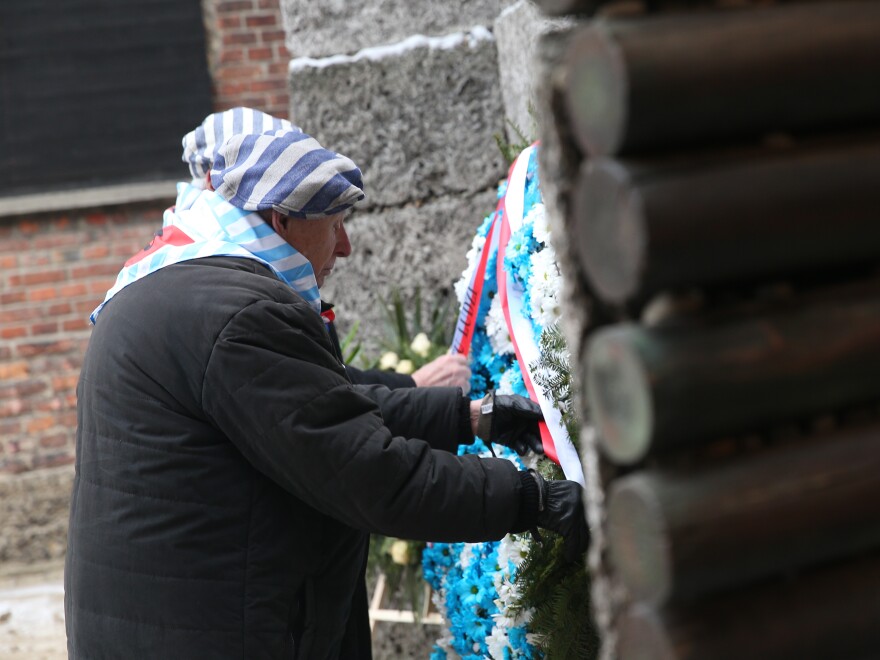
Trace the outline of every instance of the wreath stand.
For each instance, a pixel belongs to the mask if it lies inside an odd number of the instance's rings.
[[[371,599],[369,609],[370,629],[372,633],[377,621],[397,623],[408,623],[426,625],[442,625],[444,620],[440,613],[433,610],[433,604],[431,598],[432,590],[429,584],[425,583],[421,612],[417,615],[415,611],[409,610],[388,609],[383,606],[387,603],[389,595],[386,591],[386,577],[384,573],[379,573],[375,589]]]

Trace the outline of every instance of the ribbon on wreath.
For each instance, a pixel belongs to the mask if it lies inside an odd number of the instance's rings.
[[[497,281],[500,300],[517,361],[529,396],[540,405],[544,418],[539,427],[546,456],[561,466],[566,478],[584,485],[583,469],[576,449],[570,440],[559,411],[542,391],[534,386],[531,366],[539,360],[540,352],[532,328],[524,309],[523,290],[512,278],[508,278],[504,266],[504,255],[510,235],[522,227],[524,216],[524,199],[526,176],[537,145],[532,145],[521,153],[509,169],[507,190],[499,201],[477,264],[472,273],[456,325],[451,352],[465,355],[469,352],[480,305],[489,257],[497,253]]]
[[[482,296],[488,259],[491,254],[497,251],[498,241],[498,219],[504,198],[499,203],[490,225],[478,262],[472,273],[461,307],[452,342],[451,353],[457,353],[466,356],[469,352]]]
[[[531,399],[540,405],[545,420],[539,424],[545,454],[561,467],[567,479],[585,484],[582,465],[576,449],[570,439],[562,420],[561,413],[541,389],[534,386],[531,366],[539,360],[540,352],[531,323],[524,310],[524,291],[514,279],[508,277],[504,267],[504,256],[510,236],[522,227],[524,216],[524,196],[530,160],[535,156],[537,145],[532,145],[523,151],[511,167],[506,193],[500,202],[501,211],[496,222],[498,226],[497,282],[500,300],[517,360],[521,370],[525,386]]]

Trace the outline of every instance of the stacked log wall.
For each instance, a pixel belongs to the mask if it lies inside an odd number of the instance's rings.
[[[880,598],[875,585],[880,549],[875,501],[880,491],[880,397],[874,384],[880,371],[880,204],[875,197],[880,175],[880,3],[872,0],[760,2],[539,0],[547,16],[572,15],[574,26],[543,38],[541,45],[542,186],[559,248],[568,314],[566,330],[577,366],[583,420],[581,447],[587,481],[587,509],[594,540],[589,555],[595,611],[605,658],[796,658],[871,657],[880,644]]]

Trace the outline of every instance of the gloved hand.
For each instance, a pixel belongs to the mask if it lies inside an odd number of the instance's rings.
[[[538,485],[539,495],[539,509],[537,521],[538,526],[555,532],[563,536],[565,545],[565,559],[570,562],[581,556],[588,549],[590,534],[586,521],[582,495],[583,488],[577,482],[566,480],[547,481],[535,470],[528,471],[534,477]]]
[[[499,395],[491,390],[480,404],[480,415],[477,425],[476,435],[490,442],[505,445],[522,455],[530,451],[540,454],[544,453],[538,425],[543,416],[539,405],[527,398],[516,395]]]

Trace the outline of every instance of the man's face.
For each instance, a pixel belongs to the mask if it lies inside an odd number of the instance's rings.
[[[314,220],[286,218],[276,211],[273,214],[273,227],[282,238],[308,259],[313,268],[318,286],[322,286],[325,278],[332,272],[337,258],[350,256],[352,249],[343,222],[345,213]]]

